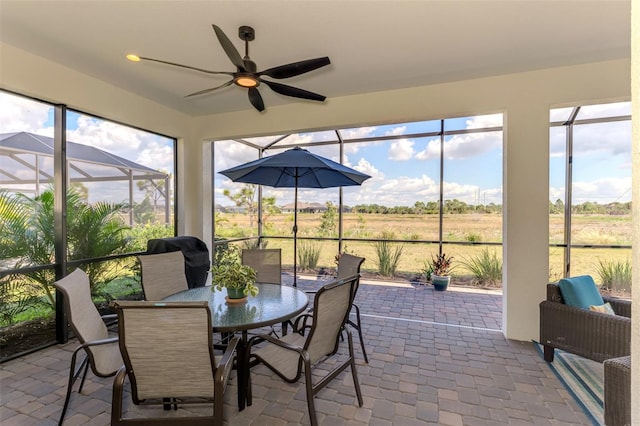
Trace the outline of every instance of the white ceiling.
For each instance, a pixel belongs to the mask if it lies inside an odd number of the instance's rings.
[[[227,80],[227,76],[213,76],[153,63],[131,63],[124,58],[130,53],[217,71],[235,71],[214,34],[211,24],[219,25],[243,55],[243,43],[237,36],[239,25],[255,27],[256,40],[250,43],[250,55],[261,70],[288,63],[324,56],[330,56],[332,65],[303,75],[278,81],[328,96],[327,102],[336,97],[558,66],[630,57],[630,0],[572,1],[513,0],[493,1],[214,1],[105,0],[64,1],[0,0],[0,38],[2,42],[46,58],[191,115],[201,115],[252,108],[245,90],[234,85],[206,95],[185,99],[186,94],[219,85]],[[294,102],[310,102],[278,95],[265,86],[260,86],[268,115],[269,107]]]

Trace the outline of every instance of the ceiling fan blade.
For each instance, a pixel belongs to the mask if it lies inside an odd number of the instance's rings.
[[[162,60],[145,57],[140,56],[139,58],[142,60],[160,63],[178,67],[189,69],[209,74],[216,74],[233,75],[233,73],[231,72],[213,71],[195,67],[180,64]]]
[[[234,65],[243,71],[246,71],[245,64],[243,60],[238,51],[223,31],[219,27],[214,24],[212,24],[214,30],[219,41],[228,57]]]
[[[248,89],[248,93],[249,99],[251,103],[257,110],[261,112],[265,109],[263,100],[258,90],[254,87]]]
[[[260,81],[266,84],[274,91],[280,94],[287,96],[295,97],[310,100],[323,102],[326,98],[326,97],[315,93],[298,88],[274,82],[263,80],[261,79]]]
[[[260,75],[265,75],[273,78],[280,79],[287,78],[306,73],[330,64],[330,59],[327,57],[320,57],[322,58],[317,58],[288,64],[268,69],[257,74]]]
[[[186,95],[185,98],[191,97],[208,93],[221,88],[226,87],[232,84],[234,80],[229,80],[229,81],[222,84],[213,88],[203,90]]]

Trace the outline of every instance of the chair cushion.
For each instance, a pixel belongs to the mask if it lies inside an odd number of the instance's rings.
[[[589,310],[592,311],[603,313],[611,315],[616,315],[610,303],[607,302],[602,305],[590,305]]]
[[[561,279],[558,284],[565,304],[569,306],[576,307],[588,310],[591,305],[597,306],[604,305],[604,301],[601,296],[591,276],[587,275]]]

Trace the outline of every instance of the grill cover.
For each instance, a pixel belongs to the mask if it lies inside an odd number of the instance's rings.
[[[205,285],[210,266],[209,253],[207,246],[203,241],[195,237],[189,236],[174,237],[148,240],[147,245],[147,254],[166,253],[181,250],[185,259],[185,274],[189,288],[201,287]]]

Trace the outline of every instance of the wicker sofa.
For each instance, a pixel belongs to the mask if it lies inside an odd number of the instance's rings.
[[[544,347],[544,358],[548,363],[553,361],[555,348],[599,362],[614,358],[630,355],[631,325],[631,301],[603,296],[604,301],[610,303],[616,315],[611,315],[573,307],[565,305],[557,283],[549,283],[547,287],[547,299],[540,303],[540,342]]]
[[[604,418],[606,426],[622,426],[631,425],[631,356],[626,356],[607,360],[603,363],[604,367]]]

